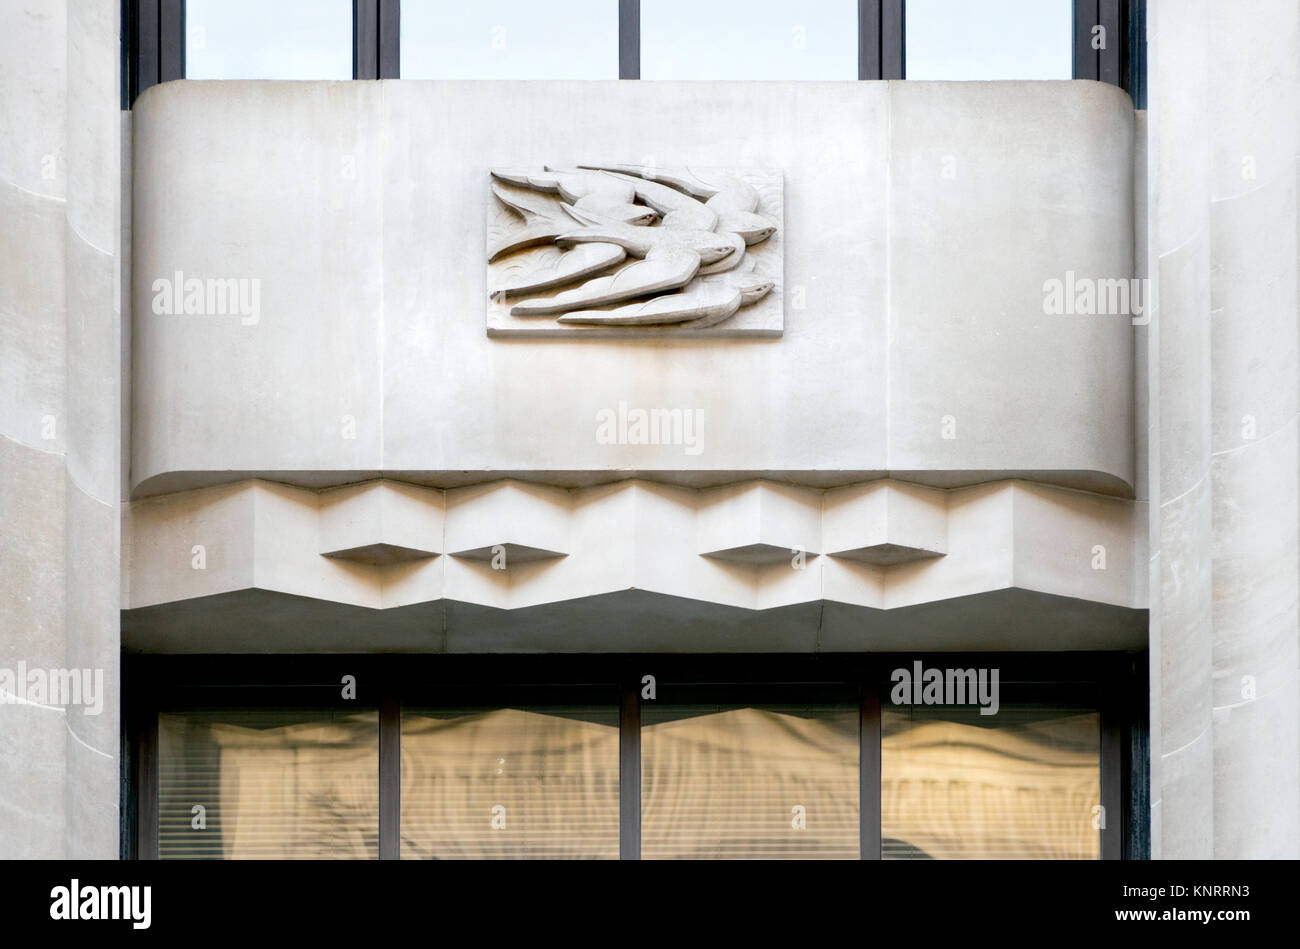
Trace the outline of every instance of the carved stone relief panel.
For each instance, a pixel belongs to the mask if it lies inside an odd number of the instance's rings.
[[[780,335],[783,328],[783,178],[779,171],[608,164],[572,167],[497,167],[490,170],[491,201],[487,225],[487,331],[492,336],[518,335],[632,337]]]

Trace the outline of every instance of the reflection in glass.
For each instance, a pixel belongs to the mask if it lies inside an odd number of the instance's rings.
[[[185,74],[188,79],[264,79],[339,80],[352,78],[352,2],[343,0],[186,0],[185,17],[186,38]]]
[[[536,3],[529,0],[480,0],[471,4],[444,0],[403,0],[401,8],[401,52],[400,75],[407,79],[618,79],[618,4],[617,0],[566,0],[561,4]]]
[[[905,71],[907,79],[931,80],[1028,80],[1071,79],[1073,72],[1073,37],[1072,0],[979,0],[907,0],[905,7]]]
[[[641,78],[656,80],[689,79],[800,80],[855,80],[857,76],[857,3],[851,0],[714,0],[705,4],[694,0],[641,0]]]
[[[644,858],[857,858],[859,854],[859,711],[856,705],[670,706],[647,704],[642,707],[642,854]]]
[[[372,859],[378,858],[378,719],[375,711],[222,709],[160,714],[158,727],[159,775],[159,852],[163,859],[312,859],[335,858]]]
[[[881,790],[883,854],[884,858],[1001,859],[1098,859],[1101,838],[1095,825],[1100,804],[1100,719],[1094,710],[1003,705],[995,716],[981,716],[977,707],[891,706],[882,707]]]
[[[512,859],[617,858],[619,854],[619,710],[613,703],[606,707],[556,707],[417,709],[402,713],[401,854],[402,859],[508,858]]]

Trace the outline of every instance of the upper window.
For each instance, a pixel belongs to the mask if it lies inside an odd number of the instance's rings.
[[[655,80],[715,79],[780,80],[851,80],[857,78],[857,3],[853,0],[806,0],[797,4],[784,0],[719,0],[703,4],[695,0],[642,0],[640,28],[641,78]]]
[[[185,78],[194,79],[289,79],[310,80],[351,79],[353,75],[353,41],[352,2],[344,0],[186,0]]]
[[[905,0],[905,78],[931,80],[1032,80],[1069,79],[1073,76],[1072,0]]]
[[[1095,79],[1121,85],[1144,107],[1145,1],[1102,3],[1097,0],[706,0],[572,0],[548,6],[523,0],[204,0],[127,0],[125,101],[128,105],[150,85],[174,79],[306,79],[585,80],[840,80],[867,79],[962,80],[1032,80]]]
[[[521,0],[483,0],[473,3],[458,3],[447,0],[404,0],[401,6],[400,39],[400,76],[411,79],[617,79],[619,75],[619,28],[618,5],[614,0],[568,0],[559,6]]]

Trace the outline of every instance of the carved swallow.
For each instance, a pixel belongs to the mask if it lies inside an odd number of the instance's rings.
[[[682,287],[694,278],[700,267],[700,254],[690,249],[672,245],[664,245],[650,250],[644,259],[633,263],[608,276],[598,277],[572,289],[560,292],[553,297],[524,300],[512,307],[511,314],[523,316],[560,313],[622,301]]]
[[[734,250],[734,243],[729,237],[711,231],[662,226],[658,227],[638,227],[620,224],[580,226],[556,236],[555,241],[561,246],[590,242],[614,243],[620,245],[632,256],[645,258],[653,249],[667,247],[692,250],[698,254],[702,264],[710,264],[730,255]]]
[[[702,278],[688,290],[659,296],[652,299],[605,310],[572,311],[560,316],[557,322],[580,325],[627,325],[684,324],[698,329],[728,320],[742,307],[756,302],[768,293],[774,285],[771,280],[748,272],[731,272],[713,277]]]
[[[569,250],[558,254],[554,258],[531,271],[506,282],[495,288],[490,294],[495,300],[559,287],[597,274],[623,262],[627,255],[623,248],[615,244],[594,242],[579,244]]]
[[[491,186],[494,196],[523,219],[524,225],[522,229],[512,230],[488,247],[489,263],[520,249],[551,243],[561,234],[572,227],[573,219],[565,212],[563,203],[556,198],[502,181],[494,181]]]
[[[597,217],[602,221],[644,225],[652,224],[657,216],[653,209],[634,203],[635,191],[628,183],[596,171],[582,170],[556,170],[548,167],[541,170],[517,168],[495,168],[490,170],[492,175],[499,180],[539,191],[558,194],[567,203]]]
[[[634,190],[636,197],[659,213],[664,227],[712,231],[718,222],[718,213],[695,198],[667,185],[620,173],[605,171],[601,174],[630,185]]]
[[[719,217],[714,229],[740,234],[748,246],[769,238],[776,228],[773,221],[754,213],[760,200],[757,191],[746,182],[733,176],[711,175],[706,179],[687,168],[662,169],[646,165],[610,164],[604,165],[580,166],[584,168],[600,168],[614,175],[630,176],[660,182],[697,199],[702,199],[705,205]]]

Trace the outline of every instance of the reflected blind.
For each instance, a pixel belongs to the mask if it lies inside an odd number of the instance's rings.
[[[885,859],[1098,859],[1100,855],[1100,716],[1092,710],[1003,705],[994,716],[980,716],[977,707],[891,706],[882,707],[881,787],[882,854]]]
[[[513,859],[615,858],[619,857],[619,708],[610,706],[432,709],[415,709],[402,713],[401,852],[402,859],[508,858]]]
[[[222,709],[160,714],[158,726],[159,774],[159,852],[162,859],[240,859],[329,858],[378,859],[378,717],[376,711],[349,711],[273,709]]]
[[[642,706],[642,854],[647,859],[684,858],[832,858],[855,859],[859,856],[859,710],[856,705],[670,706],[650,704]]]

